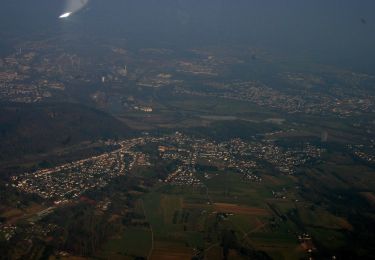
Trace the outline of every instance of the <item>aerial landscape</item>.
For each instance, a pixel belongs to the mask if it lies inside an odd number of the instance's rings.
[[[319,259],[375,259],[375,48],[375,1],[336,0],[329,1],[191,0],[37,0],[31,1],[5,0],[0,3],[0,259],[74,259]]]

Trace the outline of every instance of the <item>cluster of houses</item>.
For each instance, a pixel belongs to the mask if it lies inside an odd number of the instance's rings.
[[[159,158],[178,161],[177,169],[166,178],[165,182],[178,185],[186,185],[199,186],[203,185],[199,173],[203,176],[210,176],[200,168],[197,172],[198,165],[203,165],[212,171],[221,170],[230,170],[242,175],[244,181],[261,182],[262,178],[255,172],[264,161],[274,166],[276,170],[289,174],[294,173],[296,167],[302,165],[313,158],[318,158],[323,150],[307,143],[301,150],[286,149],[278,146],[274,143],[269,141],[259,141],[245,142],[239,139],[235,139],[225,142],[217,142],[210,140],[188,136],[177,132],[172,135],[157,137],[146,135],[136,138],[121,141],[116,143],[119,149],[99,155],[69,163],[52,168],[39,170],[35,172],[26,173],[12,177],[13,186],[25,192],[37,194],[43,198],[52,200],[57,204],[64,203],[80,197],[85,191],[106,186],[115,177],[125,174],[136,165],[150,167],[152,163],[148,154],[134,148],[153,143],[158,145]]]

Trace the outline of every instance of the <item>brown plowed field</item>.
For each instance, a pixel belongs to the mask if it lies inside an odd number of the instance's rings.
[[[214,203],[214,207],[216,211],[238,214],[247,215],[260,216],[264,216],[269,215],[269,212],[266,210],[262,208],[256,208],[238,205],[234,204],[224,203]]]

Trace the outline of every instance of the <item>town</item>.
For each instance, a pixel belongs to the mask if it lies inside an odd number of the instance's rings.
[[[339,96],[336,95],[332,96],[332,93],[311,93],[308,97],[301,91],[296,91],[292,94],[287,92],[272,88],[258,81],[238,82],[235,81],[227,84],[211,83],[210,86],[212,87],[204,90],[193,90],[186,88],[176,90],[177,93],[182,94],[193,95],[207,97],[214,97],[251,102],[264,107],[281,110],[291,114],[302,113],[316,115],[335,115],[344,118],[360,113],[373,113],[375,110],[375,99],[370,96],[362,95],[361,92],[355,96],[342,94]],[[215,89],[221,89],[217,92]]]
[[[21,46],[18,51],[0,60],[0,100],[27,103],[41,102],[49,99],[69,97],[76,88],[84,89],[92,85],[96,86],[89,95],[99,108],[103,108],[109,103],[116,103],[112,94],[119,98],[122,111],[137,111],[147,113],[154,112],[152,104],[145,99],[118,93],[126,83],[128,88],[146,88],[153,91],[162,91],[163,87],[171,87],[174,94],[221,98],[249,102],[259,106],[282,111],[291,114],[300,113],[325,116],[332,115],[344,118],[360,114],[375,113],[375,100],[367,88],[360,87],[374,81],[375,77],[370,75],[338,70],[329,71],[335,77],[340,81],[342,86],[330,86],[325,78],[320,76],[294,72],[284,72],[277,75],[280,87],[267,84],[262,80],[255,80],[247,81],[225,76],[232,65],[243,64],[244,60],[240,59],[240,50],[230,52],[226,50],[218,50],[208,51],[196,49],[190,51],[196,58],[176,57],[172,56],[173,50],[153,49],[140,49],[141,59],[135,59],[133,53],[126,49],[111,47],[108,54],[100,64],[93,64],[89,57],[72,53],[58,53],[59,45],[52,40],[44,42],[26,43]],[[203,88],[194,87],[195,80],[203,80],[202,84]],[[165,57],[169,58],[158,64],[160,59]]]
[[[196,138],[178,132],[174,134],[160,137],[155,137],[147,135],[140,137],[111,143],[121,147],[116,150],[110,152],[51,168],[25,173],[21,175],[12,177],[12,185],[23,192],[36,194],[45,199],[53,200],[55,204],[65,203],[77,199],[86,191],[103,187],[114,178],[129,173],[135,166],[152,167],[150,155],[137,149],[151,144],[158,145],[159,159],[178,161],[178,167],[163,181],[175,185],[203,186],[202,177],[209,178],[210,173],[205,171],[201,174],[200,164],[219,170],[225,170],[244,175],[243,179],[247,181],[261,182],[263,177],[255,173],[266,163],[272,165],[276,171],[282,174],[294,174],[298,168],[307,163],[317,161],[325,150],[307,143],[302,149],[287,149],[277,146],[273,141],[263,140],[251,142],[235,139],[225,142],[217,142],[201,138]]]

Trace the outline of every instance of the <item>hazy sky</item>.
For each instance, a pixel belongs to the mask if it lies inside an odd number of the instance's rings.
[[[272,48],[288,53],[316,55],[317,58],[328,59],[338,61],[371,63],[375,56],[375,1],[371,0],[203,0],[90,0],[87,6],[77,14],[65,21],[56,19],[64,10],[65,0],[2,0],[0,4],[0,25],[2,42],[9,36],[36,35],[47,31],[51,33],[68,33],[80,35],[80,32],[90,32],[100,37],[119,37],[150,44],[163,42],[168,45],[183,46],[206,44],[247,44],[259,47]],[[361,23],[362,18],[366,20],[367,24]]]

